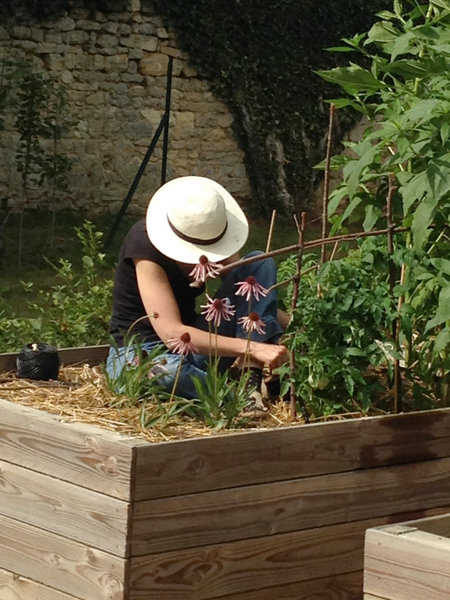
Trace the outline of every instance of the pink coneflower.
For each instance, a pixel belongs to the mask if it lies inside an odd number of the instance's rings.
[[[222,318],[225,320],[230,321],[232,316],[235,314],[235,307],[230,302],[229,298],[211,298],[207,293],[206,296],[209,302],[205,305],[200,306],[205,309],[200,313],[205,315],[205,321],[212,321],[216,327],[220,326]]]
[[[199,262],[193,269],[189,274],[196,282],[200,282],[204,283],[208,278],[214,278],[219,274],[222,267],[221,263],[210,262],[206,256],[202,255],[199,259]]]
[[[197,351],[193,345],[191,341],[191,337],[189,333],[185,332],[186,333],[181,334],[179,338],[175,339],[171,339],[167,342],[171,350],[175,353],[184,356],[190,353],[196,353]]]
[[[243,329],[246,333],[250,333],[254,331],[260,334],[264,334],[265,330],[265,323],[261,320],[260,315],[256,312],[252,312],[247,316],[245,316],[238,319],[238,324],[242,325]]]
[[[268,290],[258,283],[254,276],[250,276],[245,279],[247,280],[241,282],[237,282],[235,285],[239,286],[235,294],[239,296],[245,296],[248,302],[252,296],[258,301],[260,296],[264,297],[268,295]]]

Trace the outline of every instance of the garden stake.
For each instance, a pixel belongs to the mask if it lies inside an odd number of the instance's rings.
[[[277,211],[274,209],[272,212],[269,230],[268,235],[265,252],[269,252],[272,240],[273,232]]]
[[[332,102],[330,105],[329,116],[328,139],[327,144],[324,180],[322,211],[322,239],[327,238],[328,203],[329,189],[330,171],[331,153],[333,137],[334,118],[335,110],[335,106]],[[324,242],[321,248],[320,261],[322,265],[326,261],[326,246]]]
[[[294,219],[297,229],[299,237],[299,240],[297,256],[297,265],[296,274],[293,281],[293,293],[291,303],[291,319],[292,319],[296,306],[298,298],[300,280],[303,255],[304,241],[304,235],[306,223],[306,213],[302,211],[300,226],[297,218],[294,214]],[[290,380],[290,411],[292,420],[296,420],[296,393],[294,380],[295,366],[295,350],[291,349],[289,356]],[[309,423],[309,416],[305,404],[302,402],[301,408],[305,423]]]
[[[395,274],[395,267],[392,258],[394,252],[393,233],[395,227],[392,221],[392,202],[393,196],[398,187],[394,185],[394,178],[392,174],[389,174],[389,182],[386,200],[387,234],[388,265],[389,271],[389,284],[392,300],[394,300]],[[393,388],[395,413],[401,411],[401,377],[399,359],[394,357],[394,369]],[[392,325],[392,334],[395,345],[398,346],[398,318],[394,318]]]
[[[375,230],[362,232],[351,233],[308,241],[303,243],[303,249],[309,249],[326,244],[353,240],[361,238],[388,234],[387,233],[387,229],[383,229],[379,230]],[[239,265],[248,264],[267,258],[277,256],[288,253],[298,252],[299,248],[299,244],[295,244],[270,251],[265,253],[239,260],[224,266],[220,269],[220,275]],[[392,233],[402,233],[411,230],[407,227],[395,227]]]

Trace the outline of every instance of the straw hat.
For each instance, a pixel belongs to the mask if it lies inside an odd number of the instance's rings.
[[[149,238],[156,248],[170,258],[186,263],[197,264],[202,255],[206,256],[210,262],[218,262],[234,254],[244,245],[248,236],[248,222],[242,210],[226,189],[216,182],[208,178],[196,176],[187,176],[171,180],[158,189],[151,199],[147,210],[146,223]]]

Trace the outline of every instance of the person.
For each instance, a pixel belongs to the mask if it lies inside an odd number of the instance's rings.
[[[137,359],[138,347],[147,354],[164,343],[165,348],[152,372],[158,375],[158,381],[167,391],[171,391],[176,380],[176,394],[189,399],[197,397],[193,377],[204,378],[211,353],[211,325],[214,325],[214,350],[225,369],[235,362],[242,368],[249,367],[252,373],[251,382],[260,387],[263,366],[274,369],[287,360],[287,348],[278,342],[283,331],[283,315],[277,308],[277,291],[269,288],[276,282],[276,265],[270,257],[236,266],[223,274],[221,284],[214,297],[208,295],[204,310],[196,311],[198,297],[210,283],[209,275],[217,275],[222,267],[240,260],[239,253],[248,236],[248,221],[238,203],[226,189],[212,179],[196,176],[187,176],[171,180],[158,189],[149,202],[146,216],[131,228],[121,247],[113,289],[113,307],[109,330],[115,342],[110,348],[106,369],[111,378],[116,378],[127,363]],[[221,313],[214,312],[214,302],[218,300]],[[133,344],[127,343],[131,335]]]

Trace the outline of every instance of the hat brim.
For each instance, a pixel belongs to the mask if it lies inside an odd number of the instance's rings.
[[[183,180],[192,179],[193,177],[178,178],[170,181],[157,190],[151,199],[147,210],[146,219],[147,234],[150,240],[158,250],[168,257],[181,262],[192,264],[197,264],[202,255],[206,256],[210,262],[219,262],[231,256],[240,250],[247,240],[248,234],[248,220],[237,202],[225,188],[216,182],[207,178],[195,177],[195,179],[203,179],[215,187],[224,200],[227,219],[227,228],[222,238],[217,242],[210,244],[199,244],[186,241],[178,237],[169,224],[167,217],[167,210],[172,197],[182,197],[183,191]]]

